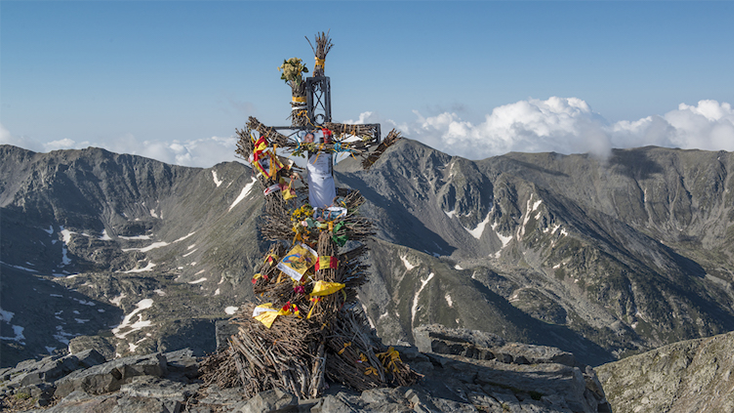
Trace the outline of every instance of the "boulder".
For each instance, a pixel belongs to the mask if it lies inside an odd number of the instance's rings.
[[[247,402],[239,411],[241,413],[279,413],[298,412],[298,398],[292,394],[284,392],[279,389],[274,389],[258,393]]]
[[[129,382],[132,377],[148,375],[158,377],[164,376],[167,372],[166,359],[161,353],[144,356],[132,356],[118,359],[82,370],[77,370],[56,382],[57,389],[56,396],[62,398],[76,390],[81,390],[89,394],[100,394],[119,390],[122,384]]]

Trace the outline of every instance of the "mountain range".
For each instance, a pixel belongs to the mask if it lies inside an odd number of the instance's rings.
[[[611,156],[512,153],[477,161],[447,155],[411,139],[403,139],[387,151],[371,169],[365,172],[354,159],[346,159],[335,166],[337,185],[359,190],[367,200],[360,212],[372,220],[378,233],[370,243],[371,280],[359,291],[361,302],[380,337],[387,343],[414,344],[413,328],[429,323],[491,332],[511,341],[553,346],[574,353],[578,360],[594,366],[679,341],[734,331],[734,153],[650,147],[612,151]],[[95,341],[113,357],[190,348],[199,354],[215,351],[216,331],[244,302],[255,300],[249,279],[270,245],[258,234],[264,202],[251,168],[239,162],[226,162],[210,168],[183,167],[97,148],[39,153],[4,144],[0,148],[0,352],[3,366],[65,350],[79,343]]]

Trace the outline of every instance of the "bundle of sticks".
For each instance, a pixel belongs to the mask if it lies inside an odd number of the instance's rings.
[[[284,181],[294,166],[286,167],[287,161],[273,162],[268,170],[260,163],[258,179],[266,194],[265,219],[260,229],[263,239],[274,241],[252,278],[253,290],[261,304],[250,303],[243,305],[231,321],[238,325],[238,333],[229,338],[229,347],[207,358],[201,365],[202,378],[207,385],[216,384],[223,388],[242,386],[245,396],[250,397],[261,391],[278,388],[303,398],[318,397],[326,387],[326,378],[360,391],[386,385],[410,385],[420,376],[403,363],[398,352],[383,345],[372,329],[358,301],[357,291],[367,280],[368,265],[364,262],[368,250],[364,242],[373,232],[371,222],[358,214],[359,207],[366,201],[359,192],[339,189],[336,204],[338,216],[316,219],[307,201],[307,188],[299,188],[286,200],[285,189],[268,192],[275,184],[285,185]],[[288,140],[276,131],[261,124],[251,117],[246,131],[236,131],[240,137],[236,154],[257,163],[267,156],[276,157],[275,146],[288,148]]]
[[[333,45],[329,36],[329,32],[322,32],[315,35],[316,48],[314,48],[307,36],[306,38],[314,53],[315,59],[314,77],[324,76],[325,64],[326,56],[333,46]]]

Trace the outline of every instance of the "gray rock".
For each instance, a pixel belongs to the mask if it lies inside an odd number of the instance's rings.
[[[242,408],[238,410],[241,413],[280,413],[297,412],[299,406],[297,397],[291,394],[284,392],[279,389],[274,389],[258,393],[247,402]]]
[[[734,332],[707,338],[687,341],[673,344],[597,367],[598,376],[614,413],[683,412],[734,412],[734,393],[731,388],[734,384],[734,350]]]
[[[193,350],[188,348],[163,354],[165,355],[167,362],[167,372],[169,377],[171,376],[176,377],[181,376],[188,379],[192,379],[198,376],[198,363],[196,357],[194,357]]]
[[[109,360],[113,358],[115,354],[115,347],[106,338],[99,336],[78,336],[80,337],[75,337],[70,340],[68,346],[70,354],[75,354],[80,353],[86,350],[94,349],[107,360]]]
[[[182,406],[180,402],[173,400],[161,400],[153,398],[137,397],[128,397],[124,396],[117,400],[117,405],[110,410],[110,413],[180,413]]]
[[[187,385],[182,383],[151,376],[138,376],[132,378],[130,384],[123,384],[120,389],[120,393],[132,397],[137,397],[152,398],[164,400],[171,400],[179,402],[183,402],[198,390],[200,384],[191,384]]]
[[[91,367],[87,369],[75,371],[57,382],[57,396],[62,398],[75,390],[82,390],[90,394],[99,394],[119,390],[122,384],[126,383],[133,377],[146,375],[160,377],[166,375],[166,358],[161,354],[153,354],[146,356],[134,356],[117,359],[104,364]]]
[[[438,324],[424,325],[414,329],[414,336],[416,340],[416,345],[420,351],[455,355],[482,360],[488,360],[495,359],[503,363],[526,364],[549,363],[558,363],[573,367],[578,365],[573,354],[554,347],[542,346],[517,343],[507,343],[501,338],[492,334],[474,330],[448,328]]]

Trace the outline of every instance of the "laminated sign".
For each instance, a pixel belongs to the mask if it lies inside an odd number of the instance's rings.
[[[294,280],[299,282],[308,269],[315,265],[318,256],[316,252],[305,244],[301,243],[292,248],[281,261],[278,263],[277,268]]]

